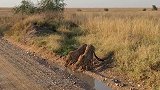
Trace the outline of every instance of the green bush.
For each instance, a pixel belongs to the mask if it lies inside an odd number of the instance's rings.
[[[33,3],[27,0],[22,0],[21,3],[21,5],[14,8],[13,10],[15,13],[30,14],[37,12],[41,13],[42,12],[54,11],[58,12],[59,11],[60,12],[64,10],[65,2],[64,4],[63,0],[41,0],[38,5],[40,6],[36,7],[35,7]]]
[[[47,11],[63,11],[64,10],[65,2],[64,4],[63,0],[41,0],[39,4],[39,8],[42,12]]]
[[[153,11],[157,11],[159,9],[155,6],[157,5],[152,5],[152,9]]]
[[[36,8],[35,8],[33,3],[27,0],[22,0],[21,3],[21,5],[16,7],[13,9],[15,13],[29,14],[31,14],[35,12],[36,10]]]

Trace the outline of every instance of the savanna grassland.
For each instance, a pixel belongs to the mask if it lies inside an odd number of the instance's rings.
[[[73,50],[79,46],[85,43],[94,45],[96,49],[96,54],[101,57],[105,56],[108,52],[114,52],[115,66],[112,71],[123,73],[127,75],[133,80],[140,83],[143,82],[143,85],[151,88],[156,90],[160,90],[160,11],[143,11],[140,9],[109,9],[109,11],[103,11],[103,9],[87,9],[83,9],[79,10],[75,9],[67,9],[64,13],[64,19],[58,17],[61,16],[54,13],[48,13],[29,15],[14,15],[10,13],[5,13],[8,15],[0,15],[0,31],[5,37],[13,39],[18,42],[24,43],[27,45],[33,45],[37,47],[43,47],[49,51],[56,53],[60,55],[67,55],[69,51]]]

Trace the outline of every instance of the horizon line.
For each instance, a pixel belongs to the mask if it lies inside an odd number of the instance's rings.
[[[151,7],[64,7],[67,8],[153,8]],[[0,5],[0,8],[13,8],[17,6],[10,7],[4,6],[1,7]],[[158,8],[160,8],[159,6]]]

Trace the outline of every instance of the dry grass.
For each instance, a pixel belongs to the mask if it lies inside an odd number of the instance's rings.
[[[133,80],[141,82],[144,81],[146,86],[155,87],[153,88],[160,86],[160,29],[160,12],[156,12],[146,11],[147,12],[139,11],[119,11],[113,10],[115,11],[102,12],[104,11],[98,12],[83,12],[83,10],[80,12],[74,12],[76,11],[69,12],[65,12],[65,19],[58,27],[56,32],[47,35],[41,36],[35,36],[29,39],[26,39],[29,44],[33,44],[39,47],[44,47],[51,51],[65,55],[71,50],[83,43],[92,44],[96,47],[96,52],[98,56],[103,56],[107,54],[107,53],[111,51],[115,52],[116,66],[114,69],[115,71],[120,72],[127,73]],[[10,35],[14,38],[23,39],[27,32],[34,29],[31,23],[35,22],[42,23],[46,22],[51,23],[55,22],[55,20],[49,20],[53,15],[34,15],[26,18],[17,23],[13,24],[10,31],[9,30]],[[78,25],[75,27],[73,27],[72,24]],[[71,22],[73,23],[66,23]]]
[[[0,8],[0,17],[4,17],[13,15],[12,10],[11,8]]]
[[[85,34],[81,36],[77,37],[78,42],[82,44],[82,43],[93,44],[96,48],[96,52],[99,56],[103,56],[109,52],[114,50],[115,54],[117,67],[116,65],[115,70],[126,73],[135,80],[140,81],[146,81],[150,86],[155,85],[159,85],[160,81],[160,69],[159,65],[160,59],[160,19],[159,17],[160,13],[158,12],[138,12],[107,12],[108,13],[102,12],[95,12],[89,13],[81,12],[69,14],[67,18],[71,18],[74,19],[73,21],[79,24]],[[155,67],[154,69],[150,67]]]

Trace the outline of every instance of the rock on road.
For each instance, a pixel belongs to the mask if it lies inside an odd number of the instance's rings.
[[[46,62],[43,62],[45,60],[41,58],[30,54],[25,52],[25,51],[0,38],[0,90],[92,90],[92,88],[86,83],[82,81],[73,75],[64,70],[62,70],[54,66],[55,65],[50,66],[46,64]],[[45,63],[44,64],[40,63],[41,62]]]

